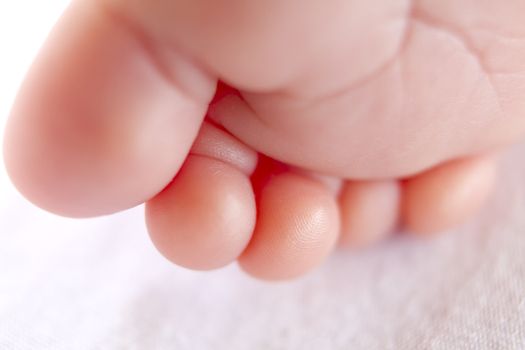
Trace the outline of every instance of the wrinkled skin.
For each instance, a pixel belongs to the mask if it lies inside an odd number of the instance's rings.
[[[525,131],[525,2],[519,0],[495,1],[278,0],[260,1],[231,0],[77,1],[65,13],[33,66],[15,104],[6,134],[5,159],[12,180],[31,201],[50,211],[69,216],[90,216],[107,214],[149,201],[147,208],[148,228],[157,247],[168,259],[185,266],[202,269],[215,268],[237,259],[246,270],[259,278],[294,278],[314,266],[331,251],[337,240],[366,245],[381,238],[401,223],[420,233],[443,230],[462,221],[477,209],[489,192],[495,171],[493,153],[519,139]],[[205,116],[209,119],[195,142]]]
[[[254,148],[282,161],[315,170],[352,178],[378,178],[411,175],[447,159],[478,153],[506,144],[521,135],[525,128],[523,88],[525,84],[525,23],[523,19],[525,3],[518,1],[382,1],[275,1],[257,2],[235,1],[217,2],[189,1],[172,2],[173,12],[166,12],[168,28],[156,28],[158,35],[190,50],[211,71],[230,84],[240,89],[245,101],[255,113],[231,112],[242,108],[238,99],[228,99],[212,109],[212,115],[237,137]],[[133,10],[141,14],[142,6]]]

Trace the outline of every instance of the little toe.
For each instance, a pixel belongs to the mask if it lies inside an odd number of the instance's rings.
[[[288,172],[284,172],[271,178],[261,191],[258,206],[258,217],[253,237],[239,260],[241,267],[255,277],[268,280],[279,280],[293,278],[303,274],[317,265],[331,252],[337,240],[339,228],[338,208],[334,194],[322,184],[308,177]]]
[[[491,156],[481,156],[452,161],[429,170],[405,181],[403,192],[403,211],[402,215],[404,223],[407,229],[413,232],[423,234],[429,234],[445,230],[460,224],[465,221],[471,216],[482,206],[492,190],[496,173],[496,159]]]
[[[256,163],[256,153],[250,150],[225,132],[211,125],[206,123],[201,130],[198,138],[181,170],[170,185],[161,193],[147,203],[146,210],[146,219],[151,238],[158,250],[169,260],[178,265],[199,270],[207,270],[222,267],[232,262],[242,253],[252,234],[256,217],[255,200],[249,176]]]
[[[341,222],[342,226],[341,231],[340,244],[344,247],[360,247],[370,245],[383,239],[393,231],[398,223],[399,217],[400,186],[397,180],[385,180],[383,181],[349,181],[344,184],[340,196]]]

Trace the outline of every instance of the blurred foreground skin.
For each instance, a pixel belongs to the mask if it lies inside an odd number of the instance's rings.
[[[446,230],[464,222],[483,204],[495,183],[497,151],[519,139],[525,131],[525,2],[517,0],[496,1],[279,0],[259,1],[229,0],[156,0],[152,1],[78,0],[73,2],[52,32],[22,86],[7,126],[4,146],[6,166],[14,184],[32,203],[52,212],[71,217],[88,217],[110,214],[146,202],[146,221],[152,240],[162,254],[176,264],[195,269],[216,269],[236,261],[251,275],[270,281],[298,277],[321,263],[338,244],[347,247],[363,247],[385,239],[399,226],[422,236]]]

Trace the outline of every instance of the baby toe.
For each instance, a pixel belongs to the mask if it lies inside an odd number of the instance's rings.
[[[398,181],[392,180],[386,180],[382,181],[349,181],[345,183],[340,194],[341,230],[340,244],[345,247],[358,247],[370,245],[383,239],[393,231],[398,223],[399,215],[400,187]]]
[[[153,42],[147,35],[140,35],[101,7],[98,1],[75,1],[56,26],[28,74],[15,103],[6,130],[4,149],[6,167],[14,184],[31,201],[44,209],[66,216],[85,217],[109,214],[141,204],[162,190],[180,168],[196,136],[213,93],[215,80],[202,71],[192,60],[181,54],[173,54],[169,66],[174,78],[170,79],[157,62],[161,45]],[[201,95],[190,93],[198,87]]]
[[[261,190],[258,206],[258,217],[253,237],[239,260],[241,267],[250,274],[258,278],[270,280],[279,280],[292,278],[302,275],[320,263],[332,250],[337,240],[339,229],[338,209],[335,197],[332,192],[320,183],[307,177],[289,172],[284,172],[271,178]]]
[[[165,190],[147,203],[146,210],[147,225],[152,241],[160,252],[168,259],[176,264],[193,269],[206,270],[222,267],[234,261],[245,248],[252,234],[256,218],[255,200],[249,176],[256,164],[256,154],[222,131],[206,123],[202,129],[190,155],[179,173]]]
[[[465,221],[479,209],[489,195],[493,187],[496,171],[496,160],[490,156],[481,156],[452,161],[429,170],[405,181],[403,188],[403,208],[402,218],[405,226],[412,232],[423,234],[428,234],[445,230],[453,227]]]

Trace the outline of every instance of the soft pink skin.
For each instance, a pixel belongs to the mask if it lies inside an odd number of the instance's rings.
[[[189,268],[205,270],[221,267],[235,261],[249,242],[255,225],[255,200],[249,179],[239,170],[223,162],[200,156],[191,155],[170,186],[147,205],[146,214],[148,229],[157,248],[170,260],[178,264]],[[206,259],[195,259],[196,255]]]
[[[146,204],[146,221],[151,238],[158,249],[165,257],[179,265],[194,269],[207,270],[222,267],[236,260],[247,246],[255,227],[256,217],[255,199],[249,177],[253,172],[257,163],[257,154],[223,131],[208,123],[204,123],[184,165],[172,182],[165,190]]]
[[[94,2],[82,1],[74,4],[58,24],[30,71],[12,111],[12,117],[7,126],[4,151],[7,168],[15,184],[34,203],[58,214],[79,217],[106,214],[138,205],[162,190],[181,166],[197,133],[208,102],[213,95],[214,83],[211,79],[201,84],[203,74],[196,70],[184,73],[192,85],[200,84],[199,94],[191,95],[187,88],[184,93],[154,65],[149,52],[144,49],[140,39],[109,17]],[[187,59],[174,57],[174,66]]]
[[[496,175],[496,165],[493,158],[485,157],[453,162],[441,165],[407,181],[404,185],[404,199],[402,205],[404,224],[415,232],[430,234],[442,231],[459,224],[467,217],[477,210],[489,195]]]
[[[335,198],[318,182],[296,174],[284,174],[273,177],[262,192],[259,207],[259,218],[254,231],[254,235],[239,261],[242,268],[253,276],[263,279],[274,280],[287,279],[299,276],[319,264],[333,249],[339,233],[339,214]]]
[[[166,42],[172,42],[192,52],[204,66],[228,83],[244,91],[242,95],[256,115],[249,115],[240,100],[232,97],[212,109],[212,115],[247,144],[284,162],[354,178],[398,177],[413,174],[448,159],[482,152],[507,143],[522,135],[525,128],[524,108],[525,62],[525,24],[521,14],[525,12],[525,6],[521,0],[507,1],[502,5],[500,1],[407,1],[363,0],[345,1],[299,0],[252,2],[233,0],[216,2],[187,0],[183,1],[159,1],[145,8],[139,3],[127,7],[126,12],[144,28],[152,28],[152,35]]]
[[[348,181],[343,187],[340,196],[340,205],[342,225],[340,243],[342,246],[351,247],[361,247],[369,245],[382,240],[390,235],[399,223],[401,191],[401,187],[397,180],[387,180],[385,181]]]
[[[254,91],[242,93],[250,108],[236,96],[228,97],[212,108],[210,113],[234,134],[251,146],[282,161],[340,176],[364,179],[409,176],[448,159],[480,153],[511,142],[523,134],[525,127],[525,98],[525,40],[507,39],[525,34],[525,23],[514,13],[524,13],[525,5],[519,1],[507,1],[505,10],[486,9],[477,2],[461,2],[461,8],[454,8],[456,0],[427,3],[416,2],[410,10],[399,11],[396,18],[393,2],[383,1],[381,23],[389,24],[389,15],[406,24],[387,30],[379,40],[385,43],[383,52],[379,54],[370,42],[367,27],[357,28],[363,40],[362,46],[352,50],[337,42],[340,51],[334,56],[349,64],[333,64],[334,53],[322,51],[316,57],[318,65],[310,64],[298,76],[313,75],[318,80],[295,82],[280,85],[277,91]],[[344,74],[347,66],[354,68],[352,57],[354,50],[368,53],[372,57],[383,56],[383,61],[361,75]],[[299,44],[292,45],[280,55],[287,57],[290,50],[298,51]],[[390,43],[399,43],[395,51],[388,50]],[[338,70],[331,74],[325,70],[335,66]],[[336,87],[327,85],[332,81],[340,81]],[[303,61],[291,66],[303,67]],[[282,35],[272,41],[285,40]],[[496,1],[484,1],[488,3],[501,4]],[[341,34],[339,41],[347,40]]]
[[[239,258],[244,269],[260,278],[288,278],[304,273],[328,254],[339,234],[339,227],[360,226],[359,230],[378,238],[396,223],[398,195],[414,209],[442,197],[426,188],[424,178],[452,183],[475,168],[480,180],[470,191],[487,194],[492,180],[492,166],[474,167],[469,158],[484,160],[484,154],[517,140],[525,131],[525,20],[525,4],[522,0],[488,1],[286,0],[253,1],[235,0],[158,0],[154,1],[76,0],[57,25],[29,73],[13,109],[7,129],[4,148],[7,169],[19,190],[38,206],[63,215],[82,217],[112,213],[148,201],[148,225],[158,248],[168,259],[186,266],[205,269],[221,266]],[[381,204],[385,225],[366,225],[372,215],[365,202],[337,200],[337,191],[308,178],[328,174],[337,186],[345,181],[393,181],[409,178],[399,193],[389,192]],[[444,215],[424,219],[424,210],[403,210],[399,219],[415,231],[430,231],[460,222],[482,202],[483,195],[465,199],[459,185],[447,198],[449,205],[459,209]],[[206,204],[218,211],[202,222],[184,222],[184,228],[216,227],[216,249],[224,248],[221,254],[211,254],[203,232],[179,231],[170,211],[179,213],[179,221],[188,219],[182,199],[209,192],[215,199]],[[257,220],[248,178],[255,166],[258,151],[300,170],[281,174],[262,191]],[[290,245],[286,231],[301,243],[321,216],[310,214],[310,224],[283,220],[295,213],[321,213],[325,215],[312,247]],[[226,130],[203,128],[187,170],[196,176],[178,176],[208,110],[209,117]],[[225,94],[211,102],[218,79],[236,88],[240,94]],[[219,168],[222,175],[224,194],[208,180]],[[279,201],[279,192],[304,194],[304,200]],[[374,202],[376,194],[365,190],[359,195]],[[229,232],[228,224],[235,215],[243,217]],[[463,166],[432,167],[450,161]],[[227,197],[237,204],[224,209]],[[284,234],[269,233],[268,226]]]

